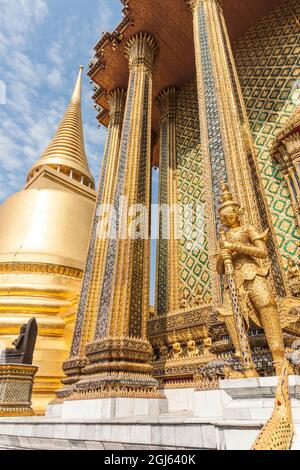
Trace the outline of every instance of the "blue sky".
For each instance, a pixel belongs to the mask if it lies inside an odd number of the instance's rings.
[[[78,66],[82,63],[87,71],[87,65],[93,54],[93,47],[101,36],[102,31],[112,30],[121,18],[121,2],[117,0],[0,0],[1,21],[0,30],[0,80],[6,84],[6,105],[0,105],[0,202],[23,186],[30,166],[37,160],[53,134],[69,100],[78,70]],[[83,92],[83,112],[86,148],[91,169],[96,179],[98,178],[105,137],[105,130],[98,131],[91,96],[90,80],[85,76]]]
[[[0,28],[0,82],[6,86],[6,104],[0,104],[0,203],[24,186],[27,174],[31,166],[39,157],[53,135],[69,101],[78,71],[78,65],[83,64],[87,72],[87,65],[93,54],[93,48],[103,32],[113,30],[120,20],[122,6],[120,0],[0,0],[1,23]],[[98,180],[106,133],[103,128],[99,131],[91,98],[92,91],[89,79],[85,76],[83,91],[83,114],[86,150],[91,170],[96,180]],[[154,276],[155,253],[152,253],[152,281]]]

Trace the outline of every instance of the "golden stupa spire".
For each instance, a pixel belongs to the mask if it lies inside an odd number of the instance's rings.
[[[81,100],[82,78],[83,66],[80,66],[78,77],[69,105],[52,140],[36,164],[30,170],[27,181],[29,181],[36,172],[41,168],[45,166],[49,166],[58,170],[85,184],[94,188],[94,180],[90,172],[85,151],[81,107]]]

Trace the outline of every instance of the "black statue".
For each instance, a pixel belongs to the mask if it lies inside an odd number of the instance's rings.
[[[33,359],[33,355],[35,347],[38,330],[37,322],[35,318],[32,318],[29,322],[21,327],[19,337],[12,343],[16,348],[9,348],[5,349],[3,354],[4,358],[4,362],[7,364],[21,364],[32,365]]]

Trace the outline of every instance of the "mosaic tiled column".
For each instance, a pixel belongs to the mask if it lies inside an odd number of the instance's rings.
[[[227,30],[219,0],[187,0],[193,12],[193,16],[200,122],[203,157],[204,181],[207,185],[206,192],[209,196],[206,201],[206,210],[210,220],[213,213],[214,220],[207,224],[210,258],[213,266],[214,261],[212,256],[217,250],[217,235],[220,229],[220,222],[218,212],[221,199],[220,189],[222,181],[227,181],[236,199],[245,208],[245,221],[257,227],[271,230],[268,244],[270,257],[272,262],[272,272],[275,286],[278,294],[284,297],[286,281],[282,264],[278,252],[267,206],[263,193],[254,155],[255,153],[249,128],[248,120],[243,101]],[[218,304],[221,299],[218,278],[215,270],[211,270],[213,299]]]
[[[116,177],[117,189],[114,204],[116,217],[104,262],[104,273],[102,285],[94,294],[99,300],[94,339],[86,348],[86,355],[89,361],[84,371],[86,378],[77,383],[77,398],[128,397],[159,397],[157,390],[157,381],[151,377],[152,368],[150,364],[152,349],[147,339],[146,329],[149,309],[150,261],[149,223],[151,168],[151,126],[152,104],[152,75],[157,46],[153,37],[146,33],[139,33],[130,39],[126,47],[126,51],[129,61],[129,83],[119,156],[119,165]],[[133,237],[129,229],[138,218],[138,230]],[[137,212],[131,212],[134,205],[138,205]]]
[[[160,168],[159,191],[159,202],[160,206],[159,223],[158,262],[157,271],[156,300],[156,312],[159,317],[178,310],[178,243],[176,229],[177,185],[176,142],[176,90],[174,86],[163,90],[158,96],[156,100],[161,113],[160,134]]]
[[[110,118],[106,146],[103,159],[99,187],[86,265],[74,332],[70,356],[69,360],[64,363],[64,370],[68,377],[64,382],[67,386],[73,384],[79,380],[82,367],[86,366],[85,351],[86,344],[92,340],[95,328],[95,324],[99,308],[99,299],[98,294],[103,277],[105,256],[107,251],[108,243],[108,239],[100,235],[105,229],[104,225],[107,220],[104,213],[101,213],[101,207],[108,206],[113,204],[117,186],[115,176],[118,170],[119,152],[126,97],[126,92],[121,89],[115,89],[110,94],[108,98],[110,113]],[[67,393],[67,390],[59,391],[60,395]]]

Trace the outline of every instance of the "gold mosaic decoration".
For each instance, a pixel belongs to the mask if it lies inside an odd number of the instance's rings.
[[[288,189],[279,166],[271,159],[270,150],[277,133],[291,116],[296,108],[297,82],[300,78],[299,56],[300,48],[299,43],[300,29],[297,20],[300,16],[300,6],[297,0],[287,0],[262,19],[236,43],[234,50],[236,63],[258,155],[258,162],[281,254],[286,267],[289,258],[296,256],[300,236],[294,215]],[[179,202],[183,204],[196,204],[203,199],[203,185],[201,167],[201,151],[196,84],[192,81],[178,92],[177,117],[177,153]],[[192,297],[196,284],[200,284],[201,293],[204,303],[211,302],[207,240],[202,251],[196,253],[190,250],[188,239],[184,237],[180,241],[179,261],[180,265],[180,282],[188,297]]]
[[[288,258],[295,256],[300,238],[287,186],[279,166],[272,159],[270,151],[276,135],[293,113],[297,104],[297,83],[300,79],[299,54],[300,28],[297,20],[300,16],[300,3],[296,0],[287,0],[264,17],[239,40],[234,49],[235,57],[240,80],[258,155],[258,163],[281,253],[286,266]]]
[[[0,364],[0,417],[27,416],[33,416],[34,414],[33,410],[31,407],[32,391],[34,379],[38,369],[37,367],[29,365]]]

